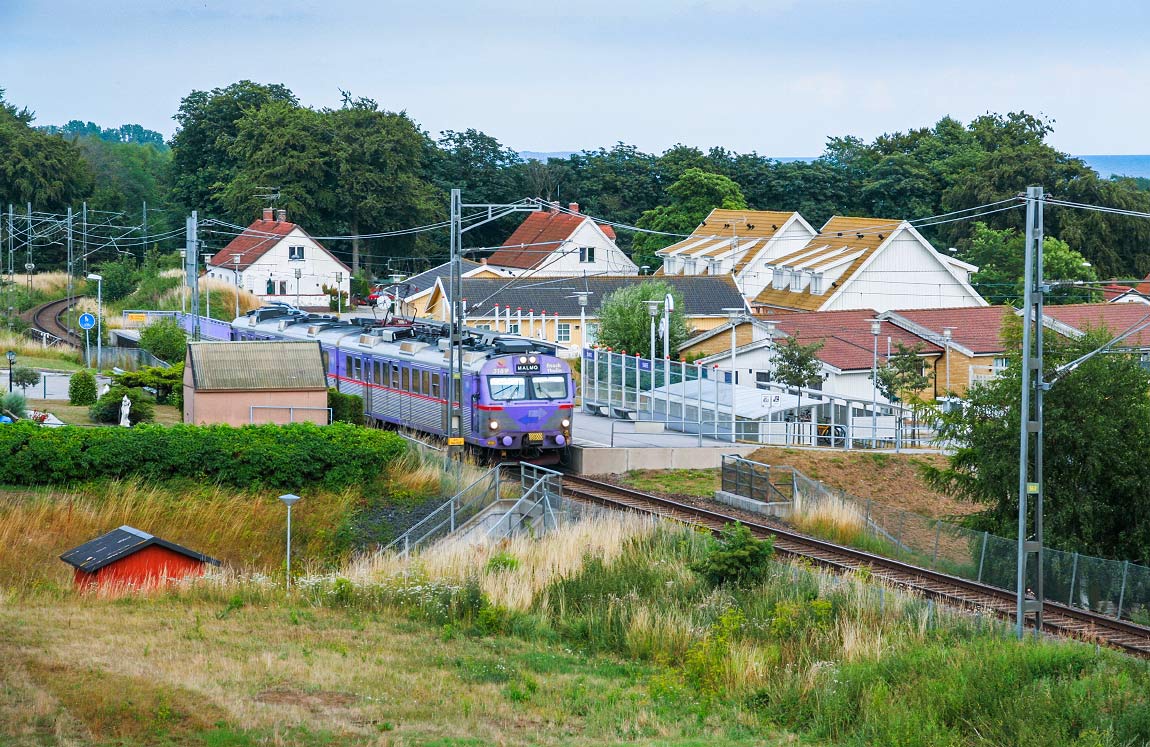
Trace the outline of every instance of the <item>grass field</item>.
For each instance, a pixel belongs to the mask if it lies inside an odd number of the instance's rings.
[[[89,416],[89,406],[69,405],[66,400],[46,400],[29,398],[28,403],[29,408],[49,412],[55,415],[66,424],[83,426],[104,427],[92,422]],[[169,425],[182,422],[182,414],[176,407],[169,405],[162,405],[156,404],[154,422],[161,424]]]

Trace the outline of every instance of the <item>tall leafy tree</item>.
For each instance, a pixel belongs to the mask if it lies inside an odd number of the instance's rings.
[[[666,190],[671,199],[670,204],[645,211],[637,223],[637,227],[668,233],[687,234],[694,230],[713,208],[746,209],[747,203],[738,185],[729,178],[693,167],[687,169],[677,181]],[[640,234],[633,241],[633,258],[636,263],[654,268],[661,264],[661,259],[655,255],[656,251],[677,241],[677,237],[654,234]]]
[[[41,132],[30,126],[36,115],[26,108],[18,108],[4,100],[4,91],[0,88],[0,194],[13,203],[32,202],[36,210],[60,210],[89,193],[92,187],[92,174],[75,147],[62,137]]]
[[[972,276],[973,287],[991,303],[1021,304],[1024,291],[1024,235],[1014,229],[991,230],[985,223],[977,222],[974,226],[969,248],[963,255],[964,259],[978,266],[980,270]],[[1049,280],[1072,282],[1098,280],[1094,268],[1081,254],[1073,250],[1063,241],[1048,235],[1043,242],[1044,277]],[[1077,286],[1065,284],[1056,286],[1046,295],[1047,303],[1080,303],[1098,300],[1098,291],[1091,286]]]
[[[1046,543],[1059,549],[1147,563],[1150,559],[1150,504],[1145,487],[1150,481],[1150,376],[1134,354],[1100,354],[1059,378],[1045,395],[1044,476]],[[1017,536],[1018,486],[1018,456],[1022,360],[1016,354],[1009,368],[999,377],[969,389],[965,408],[943,415],[940,435],[956,445],[947,467],[928,471],[931,482],[952,494],[978,503],[985,509],[971,521],[974,526],[1007,537]],[[1110,338],[1110,331],[1099,330],[1071,343],[1048,334],[1047,371],[1093,349]]]
[[[183,98],[175,116],[179,129],[173,138],[173,191],[176,202],[187,209],[199,209],[210,215],[225,215],[243,223],[250,215],[229,214],[224,203],[224,191],[239,170],[241,155],[231,151],[238,132],[239,122],[247,112],[259,109],[272,102],[295,104],[299,102],[290,90],[279,84],[266,85],[244,80],[225,87],[206,91],[194,91]]]
[[[784,384],[798,389],[797,410],[801,417],[802,392],[801,388],[811,388],[822,382],[822,365],[818,355],[824,345],[823,341],[806,344],[802,343],[797,336],[786,336],[776,342],[774,353],[774,378]]]
[[[631,353],[649,354],[651,318],[645,301],[663,301],[668,293],[674,298],[674,310],[670,316],[670,350],[676,351],[687,338],[689,333],[683,313],[682,298],[671,284],[661,281],[646,281],[618,289],[603,299],[599,308],[600,326],[597,339],[600,346]]]

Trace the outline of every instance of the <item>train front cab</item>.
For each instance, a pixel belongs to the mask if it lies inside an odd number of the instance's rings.
[[[472,430],[481,446],[498,450],[504,455],[516,455],[530,460],[559,461],[571,444],[573,405],[573,384],[569,365],[552,355],[532,354],[501,356],[487,361],[476,378],[472,406]]]

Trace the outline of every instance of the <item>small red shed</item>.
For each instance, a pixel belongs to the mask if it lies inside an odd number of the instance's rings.
[[[219,561],[202,554],[164,540],[142,531],[125,525],[60,555],[60,559],[74,567],[74,585],[79,590],[116,587],[151,588],[191,575],[202,575],[208,564],[219,566]]]

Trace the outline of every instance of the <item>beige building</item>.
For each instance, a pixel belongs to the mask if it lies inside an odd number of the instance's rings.
[[[468,325],[552,342],[562,346],[560,354],[566,357],[578,357],[582,348],[596,344],[599,323],[599,308],[604,298],[621,288],[648,280],[632,276],[594,276],[574,278],[544,278],[526,277],[503,279],[477,276],[462,279],[462,287]],[[673,287],[682,301],[682,310],[687,327],[697,333],[727,323],[729,308],[745,309],[745,303],[731,275],[717,276],[672,276],[650,278]],[[413,312],[420,317],[447,321],[450,317],[449,284],[441,277],[426,296],[421,296]],[[587,305],[581,306],[580,297],[585,299]]]
[[[191,424],[224,424],[236,426],[252,424],[303,422],[327,424],[331,421],[327,403],[327,382],[319,343],[310,341],[274,341],[206,342],[189,342],[185,363],[183,386],[184,405],[183,420]]]

